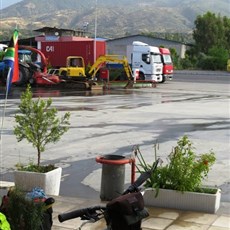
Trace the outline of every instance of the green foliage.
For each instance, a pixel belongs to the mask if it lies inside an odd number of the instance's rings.
[[[206,54],[208,53],[210,48],[215,47],[222,47],[225,49],[229,50],[230,48],[229,35],[230,31],[229,27],[230,23],[230,18],[224,17],[222,18],[219,14],[217,17],[214,13],[208,12],[202,16],[200,14],[196,19],[194,23],[195,23],[195,28],[193,32],[193,37],[195,41],[197,52],[202,52]]]
[[[45,203],[41,202],[36,203],[31,200],[25,198],[25,194],[21,191],[17,189],[11,191],[9,197],[9,201],[7,207],[7,214],[8,218],[11,228],[11,230],[39,230],[42,223],[42,221],[44,210],[44,204]]]
[[[39,166],[32,163],[29,163],[31,164],[24,166],[26,165],[18,164],[16,166],[17,170],[22,171],[35,172],[44,173],[54,170],[56,167],[55,166],[51,164],[42,166],[40,164]]]
[[[15,120],[17,124],[14,128],[14,133],[18,141],[19,142],[25,139],[37,150],[37,165],[40,166],[40,158],[41,152],[44,152],[47,144],[51,143],[55,143],[60,140],[61,136],[68,130],[69,123],[70,113],[65,113],[61,118],[57,117],[57,108],[51,107],[52,103],[52,99],[50,98],[47,100],[43,100],[39,98],[33,101],[32,96],[31,88],[28,84],[26,91],[22,93],[21,98],[21,102],[19,106],[19,114],[15,115]]]
[[[210,48],[207,55],[201,55],[197,64],[199,68],[203,69],[220,70],[224,70],[226,69],[226,65],[228,58],[228,51],[225,49],[221,47],[213,46],[215,47]]]
[[[172,149],[172,151],[168,157],[168,164],[162,165],[157,168],[152,174],[150,179],[146,182],[145,187],[150,187],[158,189],[160,188],[167,189],[177,190],[182,192],[187,191],[200,191],[202,181],[206,178],[211,167],[215,162],[216,158],[214,152],[210,151],[210,152],[197,155],[191,141],[189,140],[187,136],[183,136],[182,138],[177,141],[177,146]],[[139,165],[137,168],[139,172],[145,171],[151,168],[151,165],[147,164],[144,159],[142,155],[139,150]],[[155,157],[156,159],[156,152]]]
[[[228,57],[230,54],[230,18],[226,17],[222,17],[211,12],[208,12],[203,15],[198,15],[194,23],[195,24],[195,28],[193,32],[193,36],[195,43],[194,47],[188,52],[188,58],[194,66],[196,66],[199,68],[207,70],[226,70],[226,64]]]

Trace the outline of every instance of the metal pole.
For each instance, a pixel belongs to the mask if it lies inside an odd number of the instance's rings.
[[[96,45],[97,31],[97,0],[95,0],[95,24],[94,39],[94,64],[96,61],[96,54],[97,50]],[[94,69],[94,79],[95,77],[95,73],[96,69]]]
[[[95,29],[94,36],[95,34],[94,41],[94,64],[96,60],[96,54],[97,50],[96,45],[97,31],[97,0],[95,0]]]

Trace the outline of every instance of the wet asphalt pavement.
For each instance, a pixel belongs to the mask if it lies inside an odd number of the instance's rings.
[[[230,114],[230,102],[229,92],[230,74],[225,72],[178,71],[173,80],[159,85],[155,89],[145,85],[140,88],[129,89],[113,88],[106,91],[85,92],[81,91],[34,88],[34,95],[44,97],[53,97],[53,103],[62,114],[66,111],[71,111],[71,125],[70,129],[57,144],[47,146],[46,152],[42,154],[42,161],[55,163],[63,167],[63,178],[61,184],[60,195],[87,198],[99,198],[101,170],[101,165],[95,162],[95,156],[107,154],[131,155],[133,145],[139,145],[147,161],[154,161],[153,145],[157,142],[161,145],[157,154],[165,160],[178,139],[185,134],[190,138],[199,153],[207,152],[211,149],[216,153],[217,161],[209,174],[208,180],[203,183],[223,188],[222,200],[230,203],[230,173],[229,164],[230,142],[230,124],[229,120]],[[17,88],[9,95],[6,107],[2,136],[1,179],[13,180],[11,170],[17,162],[36,161],[35,151],[25,142],[17,143],[13,133],[14,117],[22,90]],[[130,183],[130,165],[126,165],[126,184]],[[3,103],[3,95],[0,90],[1,106]]]

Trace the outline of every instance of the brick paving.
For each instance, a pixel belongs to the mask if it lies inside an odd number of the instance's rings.
[[[142,223],[142,230],[225,230],[230,229],[230,204],[226,202],[227,203],[221,203],[220,209],[214,214],[185,211],[182,210],[166,209],[150,207],[146,207],[150,215]],[[58,222],[58,214],[60,213],[69,211],[85,207],[93,206],[102,204],[106,204],[98,200],[87,200],[87,199],[64,197],[59,196],[55,198],[56,201],[53,207],[54,212],[53,215],[53,230],[63,230],[78,229],[83,222],[79,218],[70,220],[62,223]],[[104,220],[102,220],[96,223],[89,223],[83,226],[82,230],[105,230],[106,226]]]

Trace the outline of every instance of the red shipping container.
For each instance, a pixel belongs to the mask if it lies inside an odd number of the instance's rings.
[[[106,42],[104,41],[96,41],[96,48],[95,50],[94,47],[95,43],[94,39],[84,38],[78,38],[74,40],[68,40],[48,41],[44,39],[44,36],[42,40],[41,38],[35,40],[40,41],[40,48],[46,57],[53,68],[57,68],[66,66],[66,58],[69,56],[82,56],[84,59],[86,67],[88,65],[92,65],[94,62],[94,57],[98,58],[99,56],[107,54],[106,53]],[[96,49],[96,56],[95,57],[94,53]]]

